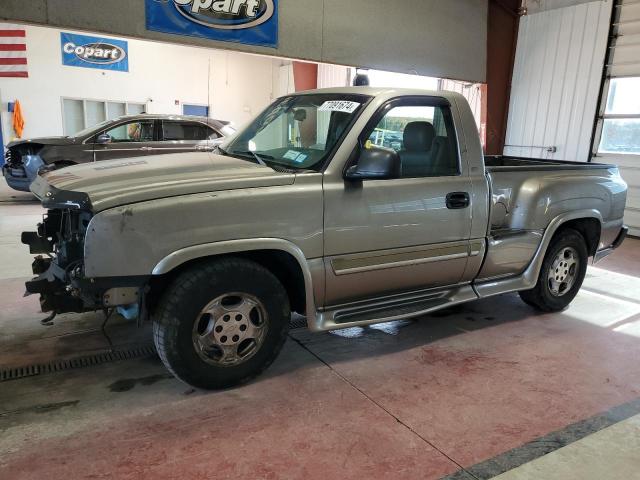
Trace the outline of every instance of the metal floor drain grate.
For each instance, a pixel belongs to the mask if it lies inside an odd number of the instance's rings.
[[[307,327],[307,321],[305,317],[297,316],[291,320],[289,329],[292,330],[299,329]]]
[[[118,361],[155,356],[157,354],[154,345],[148,345],[126,349],[107,352],[65,360],[57,361],[45,364],[40,364],[4,369],[0,370],[0,382],[4,382],[29,377],[49,374],[74,369],[84,368]],[[297,316],[291,320],[290,326],[290,330],[305,328],[308,325],[305,317]]]
[[[0,370],[0,382],[9,381],[29,377],[49,374],[67,370],[84,368],[124,360],[149,357],[156,355],[156,351],[154,345],[148,345],[126,349],[107,352],[65,360],[57,361],[46,364],[32,365]]]

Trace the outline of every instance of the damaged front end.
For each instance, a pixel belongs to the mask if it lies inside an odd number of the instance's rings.
[[[26,283],[26,295],[39,294],[42,311],[54,314],[69,313],[79,313],[99,310],[116,309],[127,318],[135,318],[139,316],[144,279],[87,278],[85,274],[84,247],[87,230],[93,217],[90,200],[85,193],[60,190],[48,184],[44,177],[39,177],[30,189],[40,198],[43,205],[48,211],[35,232],[23,232],[21,241],[29,246],[30,253],[37,255],[32,265],[33,272],[36,277]]]
[[[31,182],[37,177],[38,173],[45,165],[40,155],[43,145],[34,143],[29,143],[25,143],[9,147],[6,151],[5,156],[5,161],[2,167],[2,172],[8,185],[15,190],[28,192]]]
[[[27,294],[40,294],[40,303],[43,312],[65,313],[70,312],[79,313],[100,308],[101,300],[98,292],[91,292],[90,283],[84,278],[83,257],[85,232],[91,218],[90,212],[67,208],[49,210],[35,232],[23,232],[21,241],[30,247],[30,253],[38,255],[32,265],[33,272],[37,277],[26,283]]]

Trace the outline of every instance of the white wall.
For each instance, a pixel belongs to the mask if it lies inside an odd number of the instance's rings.
[[[237,126],[243,124],[268,105],[274,97],[274,82],[278,81],[280,65],[289,61],[249,54],[129,39],[129,73],[64,66],[61,59],[60,29],[26,26],[29,79],[0,78],[0,92],[4,141],[8,142],[13,136],[6,102],[20,100],[26,120],[25,137],[63,135],[61,97],[66,97],[147,103],[147,113],[182,114],[182,103],[208,104],[209,63],[211,63],[210,115],[215,118],[233,121]]]
[[[509,155],[583,161],[589,161],[590,145],[606,51],[612,0],[598,0],[589,3],[541,12],[523,17],[520,25],[512,85],[506,143],[504,154]],[[548,146],[558,148],[556,153],[547,151]]]

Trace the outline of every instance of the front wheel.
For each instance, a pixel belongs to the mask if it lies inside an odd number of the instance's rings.
[[[266,369],[277,357],[286,339],[290,318],[290,309],[288,297],[282,285],[272,273],[257,263],[239,258],[227,258],[209,261],[195,266],[179,275],[165,293],[155,313],[153,325],[155,344],[163,363],[176,377],[197,388],[210,389],[226,388],[246,382]]]
[[[536,286],[531,290],[519,292],[520,296],[524,302],[543,312],[555,312],[560,311],[567,307],[575,297],[580,289],[586,274],[588,255],[586,243],[582,235],[573,229],[565,229],[557,234],[552,241],[547,251]]]

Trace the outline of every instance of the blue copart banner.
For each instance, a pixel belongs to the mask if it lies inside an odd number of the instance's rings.
[[[61,39],[62,59],[64,65],[88,68],[112,70],[125,72],[129,72],[128,49],[127,41],[61,32]]]
[[[277,47],[278,39],[278,0],[146,0],[146,29],[167,33],[205,38],[220,41],[232,42],[273,47]]]

